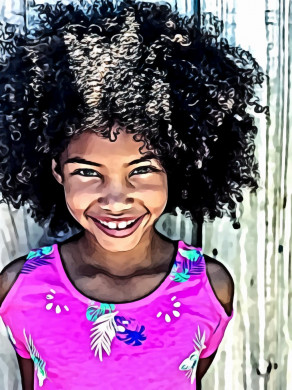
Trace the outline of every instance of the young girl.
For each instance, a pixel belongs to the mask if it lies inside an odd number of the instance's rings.
[[[167,4],[143,3],[127,0],[114,6],[109,0],[95,2],[87,12],[58,2],[55,6],[38,6],[42,30],[16,40],[15,52],[1,74],[1,111],[2,115],[0,177],[3,200],[17,208],[28,203],[32,217],[56,236],[56,244],[32,250],[28,255],[9,264],[1,273],[0,313],[19,362],[24,389],[135,389],[200,388],[201,379],[213,360],[226,328],[233,315],[233,281],[227,269],[219,262],[203,255],[200,238],[195,246],[166,238],[155,229],[155,223],[164,212],[170,212],[177,206],[198,225],[227,214],[237,228],[236,201],[242,201],[241,187],[257,190],[258,168],[254,154],[254,138],[257,130],[247,108],[252,105],[257,112],[267,111],[257,103],[254,87],[263,83],[263,75],[251,54],[218,38],[223,26],[213,17],[198,30],[196,18],[182,17]],[[65,242],[59,243],[58,236],[70,228],[80,231]]]

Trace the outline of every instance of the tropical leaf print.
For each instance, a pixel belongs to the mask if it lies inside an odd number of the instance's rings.
[[[185,250],[180,248],[179,250],[178,250],[182,257],[184,257],[191,261],[195,261],[201,256],[201,252],[197,250]]]
[[[20,273],[23,274],[28,274],[34,270],[38,267],[43,265],[47,265],[51,263],[50,262],[46,260],[38,258],[31,260],[27,261],[26,261]]]
[[[142,325],[139,330],[139,325],[136,324],[136,328],[134,330],[130,329],[131,324],[131,320],[126,321],[124,317],[116,316],[115,319],[117,326],[118,330],[116,334],[117,339],[124,342],[129,345],[138,346],[142,345],[142,342],[146,340],[146,336],[143,334],[145,330],[145,326]]]
[[[49,256],[53,251],[53,247],[51,246],[47,246],[30,252],[27,257],[27,259],[20,273],[23,274],[28,274],[37,268],[37,267],[50,264],[50,260],[53,258]]]
[[[185,274],[187,269],[189,275],[200,275],[205,269],[205,263],[201,252],[200,251],[195,249],[186,251],[188,250],[178,249],[182,257],[183,257],[182,268]]]
[[[53,252],[53,246],[44,246],[46,247],[38,248],[40,249],[30,251],[27,257],[27,259],[39,258],[45,256],[47,256]]]
[[[194,340],[195,346],[194,345],[195,350],[191,355],[182,362],[179,367],[179,370],[185,370],[187,371],[186,376],[191,379],[191,384],[193,384],[195,380],[197,367],[199,361],[199,357],[202,351],[202,350],[207,347],[204,345],[205,339],[205,330],[202,336],[201,337],[201,333],[199,325],[198,326],[198,331],[197,329],[196,339]]]
[[[188,274],[191,275],[200,275],[205,269],[205,263],[202,256],[201,256],[195,261],[191,261],[185,260],[187,261],[183,262],[183,271],[188,270]]]
[[[40,358],[40,354],[39,353],[36,349],[33,342],[31,335],[30,335],[28,340],[24,328],[23,332],[26,340],[27,348],[34,363],[35,367],[37,371],[37,377],[39,382],[39,386],[42,387],[45,379],[47,378],[47,373],[46,375],[45,367],[46,363]]]
[[[176,282],[182,283],[187,281],[190,277],[189,272],[188,274],[188,269],[186,269],[182,272],[177,272],[173,275],[172,276],[172,280],[174,280]]]
[[[177,261],[175,261],[175,262],[170,273],[169,277],[173,280],[174,280],[175,276],[176,273],[179,267],[179,265]]]
[[[12,345],[14,346],[16,345],[16,341],[15,340],[12,332],[9,326],[7,324],[6,328],[8,336],[8,337]]]
[[[100,306],[92,305],[87,308],[86,315],[86,317],[88,320],[93,322],[97,320],[98,317],[105,314],[106,310],[107,311],[111,312],[115,310],[115,305],[113,304],[104,303],[100,303]]]
[[[114,318],[118,312],[111,312],[98,317],[96,321],[95,321],[91,330],[92,334],[89,336],[92,338],[91,345],[91,350],[95,349],[95,357],[98,353],[100,361],[102,361],[102,352],[105,351],[109,357],[111,350],[111,344],[112,340],[115,336],[117,329],[116,324]]]
[[[143,333],[145,329],[145,326],[142,325],[139,331],[138,328],[134,331],[127,329],[125,329],[125,331],[123,333],[117,332],[117,338],[122,341],[129,345],[131,344],[134,346],[138,346],[142,344],[143,343],[141,342],[146,340],[146,337]]]

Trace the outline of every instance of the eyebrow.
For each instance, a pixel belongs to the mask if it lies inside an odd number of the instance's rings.
[[[67,159],[64,163],[64,165],[70,163],[76,163],[90,165],[100,167],[104,166],[103,165],[99,163],[90,161],[79,157],[74,157]],[[128,166],[140,163],[146,161],[146,160],[155,159],[159,161],[159,157],[154,154],[155,153],[149,152],[145,154],[145,155],[138,159],[136,159],[132,161],[127,164]]]
[[[154,153],[150,152],[149,152],[147,153],[142,157],[138,159],[136,159],[130,162],[128,165],[132,165],[140,163],[146,160],[155,159],[159,161],[158,155],[157,157]]]
[[[100,167],[103,165],[101,164],[97,163],[78,157],[68,158],[64,163],[64,165],[70,163],[77,163],[89,165]]]

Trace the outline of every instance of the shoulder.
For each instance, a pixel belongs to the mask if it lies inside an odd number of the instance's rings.
[[[206,263],[206,269],[208,278],[212,288],[217,298],[226,311],[227,315],[231,315],[232,310],[233,306],[234,290],[234,282],[232,277],[230,273],[227,269],[222,263],[217,260],[210,257],[204,254],[204,256]]]
[[[26,259],[27,256],[23,256],[13,261],[4,267],[0,274],[0,306],[15,282],[21,270],[24,263],[25,263]]]

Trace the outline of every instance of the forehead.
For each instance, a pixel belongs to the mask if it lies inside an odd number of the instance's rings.
[[[133,139],[133,134],[129,134],[124,131],[120,131],[115,141],[111,141],[107,138],[102,137],[96,133],[87,131],[76,137],[71,140],[68,146],[62,155],[62,159],[65,158],[76,156],[94,160],[101,163],[106,160],[128,160],[132,158],[138,158],[148,151],[143,142],[141,141],[138,142]],[[143,146],[142,153],[140,153],[139,148]]]

